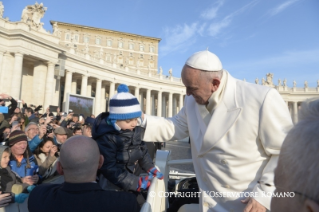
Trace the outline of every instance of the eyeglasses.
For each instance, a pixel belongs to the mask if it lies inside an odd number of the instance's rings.
[[[39,131],[39,129],[37,128],[29,128],[28,131],[32,131],[30,130],[35,131]]]
[[[307,195],[303,193],[297,191],[293,191],[294,194],[297,194],[303,198],[303,200],[308,199],[309,199],[315,202],[319,203],[319,201],[314,199],[315,198],[310,197]],[[288,190],[284,188],[279,186],[272,185],[268,183],[266,183],[262,181],[257,181],[258,184],[264,185],[269,187],[273,187],[280,188],[284,190]]]

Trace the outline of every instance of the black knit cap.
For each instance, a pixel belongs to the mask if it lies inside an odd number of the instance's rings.
[[[14,144],[15,144],[21,141],[28,141],[25,132],[24,132],[20,130],[16,130],[12,132],[9,137],[9,143],[8,143],[11,148]]]

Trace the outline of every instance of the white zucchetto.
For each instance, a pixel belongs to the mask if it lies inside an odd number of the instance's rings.
[[[206,71],[218,71],[222,70],[222,66],[221,62],[217,56],[207,50],[203,51],[202,51],[194,53],[193,55],[188,58],[185,64],[193,68]]]

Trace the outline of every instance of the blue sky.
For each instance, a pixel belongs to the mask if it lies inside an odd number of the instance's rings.
[[[43,0],[42,2],[48,9],[42,21],[46,30],[52,30],[49,20],[54,20],[132,33],[161,38],[159,46],[159,65],[164,69],[164,74],[168,74],[168,70],[172,67],[174,76],[179,77],[182,68],[187,58],[195,52],[208,48],[221,59],[224,69],[228,70],[234,77],[252,82],[257,78],[261,79],[269,72],[274,73],[274,83],[277,84],[278,79],[287,79],[288,86],[292,86],[293,79],[297,81],[297,86],[302,87],[306,79],[311,87],[316,87],[319,76],[319,0],[311,0],[202,0],[198,1],[190,0],[161,1],[131,0],[101,1],[95,0],[86,1],[64,0]],[[13,21],[20,20],[22,10],[26,5],[35,4],[33,0],[2,0],[5,10],[4,17],[8,17]]]

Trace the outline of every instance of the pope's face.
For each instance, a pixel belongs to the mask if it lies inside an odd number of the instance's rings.
[[[182,71],[182,81],[186,88],[186,92],[187,96],[192,95],[197,103],[201,105],[205,105],[208,103],[208,99],[209,99],[213,92],[212,85],[208,80],[201,76],[200,70],[194,69],[190,67],[185,65]]]

